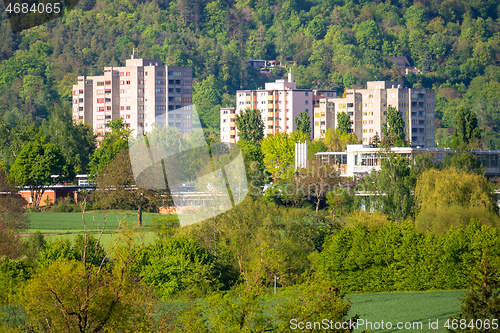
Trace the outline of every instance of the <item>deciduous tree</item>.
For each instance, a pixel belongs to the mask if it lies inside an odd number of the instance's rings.
[[[237,115],[235,120],[238,131],[239,138],[248,142],[252,142],[258,145],[264,137],[264,124],[261,115],[260,111],[256,109],[251,110],[247,109],[242,111],[239,115]]]
[[[294,119],[296,126],[296,130],[301,131],[306,134],[310,136],[311,132],[311,119],[308,113],[304,112],[300,112],[299,116]]]
[[[337,114],[337,129],[341,131],[343,133],[347,134],[351,133],[352,129],[351,128],[350,116],[346,113],[345,112],[341,112]]]
[[[403,147],[407,145],[405,138],[405,125],[402,117],[402,113],[392,106],[388,106],[386,113],[386,123],[384,123],[382,129],[383,135],[382,142],[381,146],[386,147]]]
[[[38,138],[34,141],[26,142],[11,168],[11,174],[18,184],[29,187],[33,201],[32,204],[35,209],[39,207],[42,196],[48,185],[54,184],[54,180],[51,176],[56,174],[58,181],[71,180],[74,176],[73,167],[67,163],[58,147],[50,143],[45,143],[43,139]]]

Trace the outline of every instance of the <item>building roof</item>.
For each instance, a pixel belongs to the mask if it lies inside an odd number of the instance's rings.
[[[409,62],[406,56],[382,56],[383,59],[387,59],[394,63],[395,64],[401,67],[412,67]]]

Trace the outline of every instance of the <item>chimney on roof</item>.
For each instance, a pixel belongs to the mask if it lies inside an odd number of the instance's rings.
[[[290,72],[288,74],[288,81],[289,83],[293,83],[294,81],[294,76],[290,68]]]

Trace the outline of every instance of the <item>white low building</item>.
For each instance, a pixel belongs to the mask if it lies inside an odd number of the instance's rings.
[[[393,153],[400,156],[406,157],[414,162],[417,154],[429,154],[434,163],[438,163],[443,162],[448,154],[454,154],[454,150],[447,148],[394,147],[389,150],[386,150],[368,145],[356,144],[358,145],[347,145],[346,152],[322,152],[316,153],[316,158],[324,164],[331,164],[336,165],[338,170],[342,176],[351,177],[364,174],[369,173],[373,170],[380,170],[382,159],[387,158],[388,153]],[[482,150],[476,149],[471,151],[482,165],[487,175],[492,176],[500,175],[499,150]]]

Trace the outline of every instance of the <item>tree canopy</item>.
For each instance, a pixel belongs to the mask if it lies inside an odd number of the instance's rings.
[[[43,138],[38,138],[34,141],[30,141],[25,143],[11,168],[11,174],[18,184],[29,187],[31,191],[33,207],[38,208],[43,194],[47,185],[53,184],[57,181],[72,180],[74,176],[73,167],[67,163],[59,148],[53,144],[44,142]],[[58,176],[53,180],[52,175]]]
[[[264,123],[260,111],[255,109],[251,110],[250,109],[246,109],[236,116],[235,122],[238,130],[238,135],[240,139],[257,144],[264,138]]]
[[[343,112],[341,112],[337,114],[337,129],[338,129],[343,133],[349,134],[352,130],[351,126],[350,117],[347,113]]]
[[[403,147],[407,145],[405,131],[405,125],[404,121],[402,117],[402,113],[392,106],[388,106],[386,113],[386,123],[384,123],[382,127],[383,135],[381,145],[384,147]]]
[[[304,112],[300,112],[299,116],[294,119],[296,126],[296,130],[301,131],[306,134],[310,136],[311,132],[311,119],[308,113]]]

